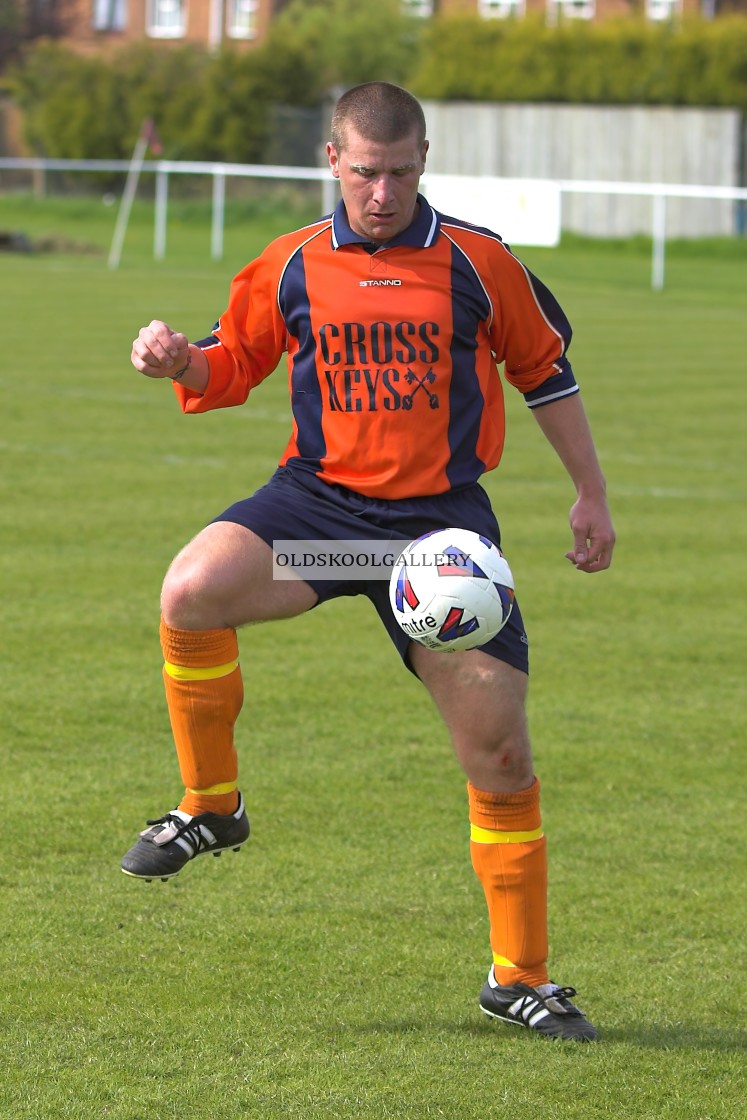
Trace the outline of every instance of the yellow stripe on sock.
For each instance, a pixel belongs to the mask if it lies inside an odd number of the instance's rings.
[[[494,965],[501,967],[510,967],[514,968],[517,967],[514,962],[511,961],[507,958],[494,953],[493,955]]]
[[[205,789],[194,789],[187,787],[189,793],[197,795],[217,795],[230,793],[238,789],[238,781],[219,783]]]
[[[544,833],[541,827],[535,830],[510,832],[485,829],[471,823],[471,840],[476,843],[485,844],[525,843],[534,841],[543,837]]]
[[[222,665],[207,667],[188,667],[165,662],[164,667],[165,672],[175,680],[193,681],[217,679],[231,674],[239,665],[238,659]]]

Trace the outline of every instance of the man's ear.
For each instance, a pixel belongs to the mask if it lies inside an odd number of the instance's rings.
[[[332,142],[328,142],[326,146],[326,152],[330,168],[334,177],[339,178],[339,155],[336,148]]]

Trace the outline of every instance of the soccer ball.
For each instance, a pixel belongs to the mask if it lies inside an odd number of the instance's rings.
[[[392,571],[389,588],[391,605],[397,622],[407,636],[429,648],[441,651],[462,651],[482,646],[493,638],[507,622],[514,602],[514,580],[509,566],[498,547],[488,539],[472,531],[458,528],[449,528],[431,532],[410,543],[397,558]]]

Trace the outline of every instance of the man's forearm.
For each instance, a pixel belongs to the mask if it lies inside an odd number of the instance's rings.
[[[579,495],[590,496],[604,496],[606,492],[606,483],[598,458],[587,416],[580,395],[575,394],[535,409],[534,415],[541,429],[563,464]]]
[[[615,533],[607,504],[605,479],[600,465],[583,404],[578,393],[536,409],[534,414],[542,430],[563,464],[575,487],[578,495],[571,509],[569,520],[574,540],[573,550],[565,554],[578,570],[589,572],[601,571],[610,565],[615,542]]]
[[[188,359],[186,367],[182,373],[175,376],[171,373],[166,374],[174,381],[186,388],[199,393],[204,393],[209,379],[209,367],[207,359],[201,349],[191,343],[188,348]]]

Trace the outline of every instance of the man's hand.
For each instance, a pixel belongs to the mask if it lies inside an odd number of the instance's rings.
[[[573,394],[534,410],[534,416],[566,469],[575,486],[578,497],[570,511],[570,524],[574,540],[573,551],[564,554],[578,570],[590,573],[604,570],[610,566],[615,540],[615,534],[607,504],[605,483],[580,395]]]
[[[165,322],[154,320],[148,326],[141,329],[132,346],[131,361],[134,367],[146,376],[153,378],[173,377],[173,373],[181,369],[187,364],[189,356],[188,341],[184,334],[172,330]]]
[[[573,551],[566,553],[566,557],[578,570],[591,573],[603,570],[610,566],[615,542],[615,533],[605,498],[591,500],[580,496],[570,510],[570,525],[574,539]]]

